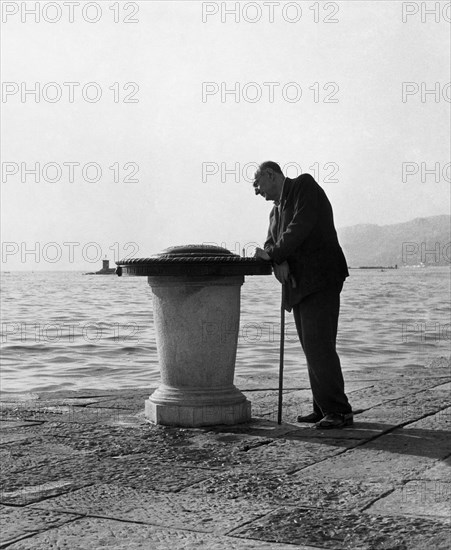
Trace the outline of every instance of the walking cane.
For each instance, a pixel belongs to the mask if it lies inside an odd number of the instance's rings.
[[[282,289],[281,294],[281,311],[280,334],[280,347],[279,370],[279,381],[278,404],[278,424],[280,425],[282,421],[282,411],[283,389],[283,374],[284,352],[285,321],[284,294],[285,286],[283,283],[281,286]]]

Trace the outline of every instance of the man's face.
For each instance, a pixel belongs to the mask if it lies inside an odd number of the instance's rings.
[[[267,170],[262,171],[258,170],[257,171],[254,176],[254,182],[253,184],[256,194],[259,194],[265,198],[265,200],[276,200],[273,196],[274,192],[273,187],[273,181],[272,174]]]

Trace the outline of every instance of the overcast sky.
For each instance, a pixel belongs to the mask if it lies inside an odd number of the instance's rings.
[[[2,2],[2,270],[97,269],[101,257],[146,256],[174,244],[215,242],[237,251],[249,244],[264,243],[271,204],[254,195],[251,182],[255,164],[267,160],[279,161],[290,177],[309,171],[325,189],[333,205],[337,228],[362,223],[388,224],[450,212],[450,63],[449,2],[354,1],[340,2],[240,2],[237,13],[228,13],[237,3],[185,1],[67,2],[58,11],[55,2],[26,2],[28,9],[38,5],[37,15],[25,12],[21,2]],[[37,165],[40,179],[28,171]],[[427,12],[438,3],[441,10]]]

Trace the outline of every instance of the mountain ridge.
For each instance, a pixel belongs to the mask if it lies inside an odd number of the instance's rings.
[[[337,229],[338,237],[350,267],[360,267],[393,266],[403,267],[419,265],[436,266],[447,265],[451,264],[451,215],[444,214],[435,216],[415,218],[409,221],[395,224],[384,225],[372,224],[358,224]]]

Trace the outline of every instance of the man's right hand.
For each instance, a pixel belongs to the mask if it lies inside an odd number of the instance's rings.
[[[268,253],[264,250],[258,247],[256,247],[254,257],[258,259],[261,259],[266,261],[270,261],[271,259]]]

